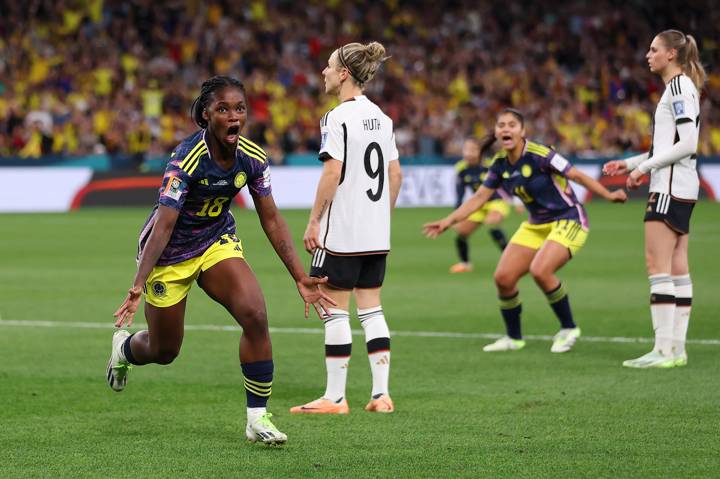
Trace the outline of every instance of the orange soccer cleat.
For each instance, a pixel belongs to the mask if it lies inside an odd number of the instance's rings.
[[[467,273],[472,272],[473,268],[471,264],[463,262],[459,262],[451,266],[449,270],[450,273]]]
[[[377,398],[372,400],[366,405],[365,410],[369,412],[390,413],[394,411],[394,405],[392,400],[389,395],[383,394]]]
[[[290,408],[290,413],[307,414],[348,414],[350,410],[346,400],[344,398],[337,402],[322,398],[321,398],[303,405]]]

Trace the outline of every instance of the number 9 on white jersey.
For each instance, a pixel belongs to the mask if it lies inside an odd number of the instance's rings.
[[[342,162],[342,173],[336,193],[331,204],[321,220],[320,242],[328,252],[339,254],[370,254],[385,253],[390,250],[390,215],[391,211],[388,166],[390,161],[397,161],[399,156],[393,131],[393,122],[379,107],[364,96],[357,96],[344,102],[324,115],[321,121],[321,147],[319,157],[322,162],[334,159]]]

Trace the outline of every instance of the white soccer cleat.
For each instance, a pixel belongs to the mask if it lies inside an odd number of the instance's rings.
[[[272,414],[267,412],[252,421],[249,420],[246,427],[246,436],[249,442],[261,442],[267,445],[281,445],[287,442],[287,435],[279,431],[270,420]]]
[[[641,369],[656,368],[671,368],[675,366],[676,357],[665,355],[658,351],[652,351],[638,358],[624,361],[623,364],[624,367]]]
[[[682,352],[684,353],[676,354],[674,357],[674,366],[677,367],[682,367],[687,366],[688,362],[688,357],[686,352]]]
[[[556,353],[563,353],[570,350],[581,335],[581,330],[577,327],[573,328],[569,328],[561,329],[553,338],[553,343],[551,347],[551,352]]]
[[[124,357],[121,350],[124,342],[131,334],[125,330],[119,330],[113,334],[111,356],[107,368],[107,381],[109,385],[114,391],[119,392],[123,390],[126,386],[128,373],[132,366]]]
[[[519,350],[525,347],[525,341],[521,339],[514,339],[507,336],[503,336],[494,342],[483,347],[483,351],[488,352],[514,351]]]

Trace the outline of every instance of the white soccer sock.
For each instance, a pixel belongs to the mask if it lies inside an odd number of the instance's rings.
[[[651,311],[652,321],[655,332],[655,343],[654,350],[668,356],[672,355],[673,335],[673,330],[675,311],[675,288],[670,274],[657,274],[649,276],[651,297]]]
[[[325,326],[325,344],[327,379],[326,391],[323,397],[333,401],[338,401],[345,396],[346,383],[352,344],[352,335],[349,320],[349,312],[333,308],[328,308],[329,316],[324,318]]]
[[[264,414],[266,413],[266,408],[264,407],[256,407],[252,408],[248,407],[247,410],[247,416],[248,422],[253,422],[258,419]]]
[[[390,333],[381,306],[365,309],[358,309],[358,316],[365,333],[369,360],[373,379],[372,396],[374,398],[382,394],[389,394],[390,346]]]
[[[692,282],[689,274],[680,276],[672,276],[675,289],[676,299],[676,306],[674,315],[673,336],[673,347],[675,355],[680,355],[685,353],[685,345],[690,316],[692,299],[693,293]]]

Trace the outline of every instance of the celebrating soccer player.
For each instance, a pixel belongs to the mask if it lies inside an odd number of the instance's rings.
[[[660,33],[653,39],[646,56],[650,70],[661,77],[666,86],[654,114],[651,146],[649,152],[623,160],[615,160],[604,164],[604,172],[609,175],[629,174],[626,185],[630,188],[637,188],[646,174],[650,173],[649,197],[645,215],[645,256],[650,285],[650,307],[656,342],[652,351],[638,358],[622,362],[623,366],[635,368],[666,368],[687,365],[685,345],[692,299],[692,284],[689,271],[688,254],[689,222],[699,191],[699,180],[696,168],[696,157],[699,134],[700,97],[699,92],[705,82],[705,72],[699,60],[699,52],[694,38],[676,30],[667,30]]]
[[[555,273],[577,253],[587,239],[589,224],[585,210],[576,197],[568,180],[577,182],[596,194],[612,202],[625,202],[626,194],[621,190],[610,192],[598,182],[577,169],[551,148],[525,139],[524,116],[518,110],[506,108],[498,115],[495,127],[495,137],[502,147],[490,169],[485,181],[475,194],[443,220],[424,224],[424,233],[434,239],[453,225],[463,220],[486,203],[499,187],[503,187],[521,199],[529,213],[529,220],[522,223],[501,256],[494,277],[499,296],[501,313],[506,325],[507,335],[484,347],[486,352],[519,350],[525,346],[521,331],[521,315],[522,307],[517,286],[519,279],[529,272],[546,296],[561,325],[561,329],[554,337],[551,351],[557,353],[568,352],[582,332],[574,321],[567,292]]]
[[[453,229],[457,232],[456,247],[460,261],[450,267],[450,273],[461,273],[473,271],[469,256],[469,249],[468,238],[482,225],[487,225],[492,239],[501,251],[508,245],[505,234],[501,227],[502,223],[509,213],[510,209],[510,194],[500,187],[482,208],[474,212],[466,219],[454,225]],[[455,166],[457,174],[456,183],[456,207],[462,205],[466,190],[471,189],[474,194],[487,176],[488,170],[495,158],[482,158],[482,156],[492,143],[495,135],[492,135],[481,144],[476,138],[469,138],[464,141],[462,152],[462,159]]]
[[[158,202],[146,222],[139,239],[138,270],[127,297],[116,313],[116,327],[131,325],[144,291],[145,295],[145,315],[149,329],[132,334],[122,329],[113,335],[111,358],[107,370],[107,382],[116,391],[124,390],[130,365],[170,364],[178,354],[183,340],[186,297],[194,280],[213,299],[225,307],[243,329],[240,341],[240,359],[247,399],[247,439],[270,444],[286,443],[287,437],[272,424],[266,405],[272,391],[273,363],[265,304],[259,284],[244,258],[243,250],[230,209],[231,200],[244,186],[248,186],[264,231],[279,256],[295,280],[298,290],[304,301],[306,317],[311,303],[319,314],[335,303],[317,288],[327,279],[311,278],[305,274],[287,227],[273,200],[267,156],[260,147],[240,135],[247,118],[247,100],[243,83],[233,78],[216,75],[203,83],[201,93],[192,105],[192,117],[201,129],[182,142],[173,152],[166,168]]]

